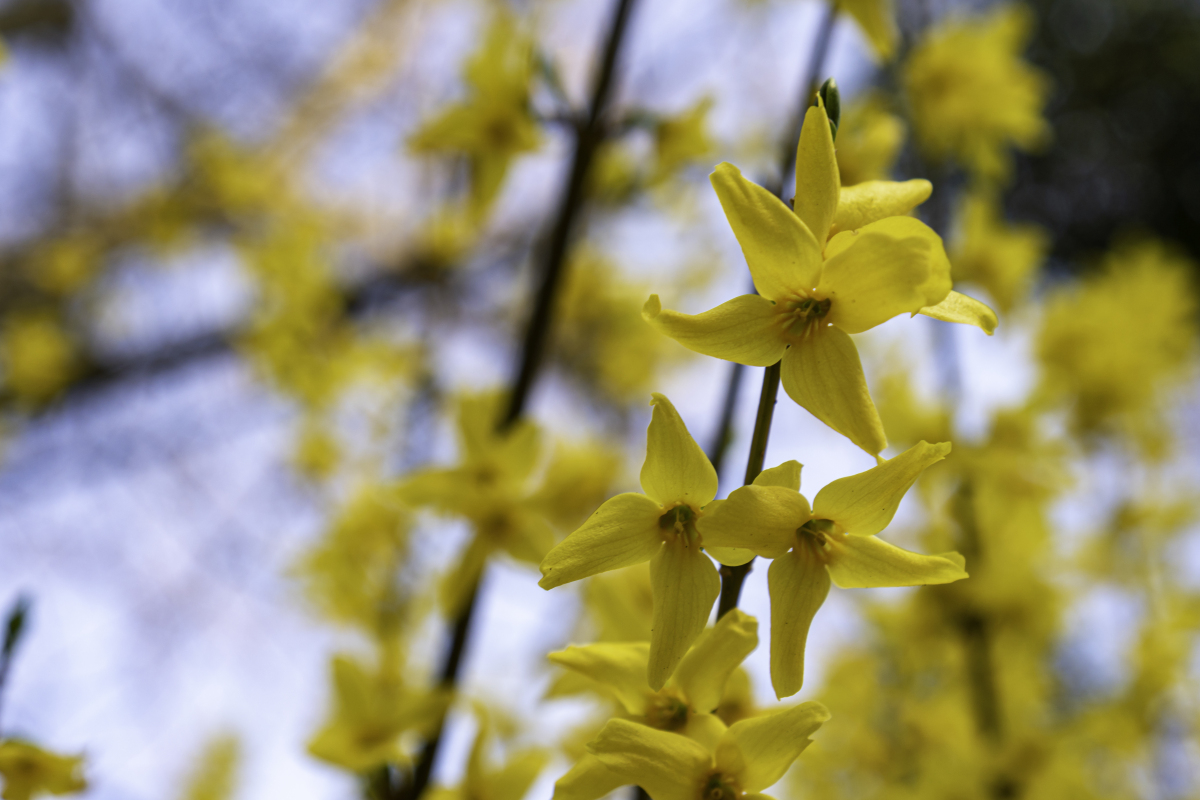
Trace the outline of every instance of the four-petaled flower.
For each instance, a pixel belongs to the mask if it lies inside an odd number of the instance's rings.
[[[714,468],[689,433],[677,411],[665,395],[652,394],[653,416],[647,432],[647,454],[640,477],[644,494],[622,493],[606,501],[583,525],[552,549],[540,564],[542,588],[549,589],[596,574],[650,561],[654,609],[647,675],[650,687],[660,690],[697,636],[702,632],[720,590],[720,578],[710,559],[703,553],[697,525],[716,496],[718,481]]]
[[[797,693],[803,682],[804,649],[810,623],[827,596],[831,582],[843,588],[892,587],[949,583],[967,577],[964,559],[957,553],[923,556],[891,545],[875,536],[890,523],[904,495],[924,469],[942,459],[950,450],[950,443],[930,444],[923,442],[863,473],[833,481],[818,492],[811,507],[799,490],[799,465],[792,461],[765,473],[769,479],[736,490],[700,523],[705,540],[712,548],[742,548],[746,552],[774,559],[767,574],[771,604],[771,672],[774,689],[780,698]]]
[[[848,334],[864,332],[902,313],[920,313],[946,321],[975,324],[990,333],[997,324],[993,312],[978,301],[951,291],[950,265],[939,236],[920,221],[903,215],[928,197],[932,188],[927,181],[890,182],[872,181],[842,190],[828,118],[823,106],[809,108],[798,146],[794,211],[765,189],[745,179],[734,165],[721,163],[710,178],[748,264],[758,295],[742,295],[695,317],[663,309],[656,294],[647,301],[642,314],[654,327],[696,352],[753,366],[769,366],[782,359],[781,376],[786,393],[796,402],[870,454],[877,455],[888,446],[883,427],[869,393],[856,347]]]

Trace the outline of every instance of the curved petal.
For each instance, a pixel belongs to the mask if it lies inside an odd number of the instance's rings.
[[[866,452],[875,455],[887,447],[887,442],[881,421],[869,393],[856,347],[848,335],[838,328],[827,326],[813,332],[807,339],[791,347],[784,356],[781,370],[784,389],[792,399],[827,425],[847,437]]]
[[[748,792],[759,792],[780,780],[795,760],[811,742],[810,736],[832,717],[822,704],[810,701],[788,709],[739,721],[729,728],[718,743],[715,756],[717,771],[735,776],[743,789]]]
[[[697,525],[706,546],[743,548],[769,558],[775,558],[784,554],[795,543],[795,530],[811,518],[809,506],[805,498],[796,491],[778,486],[761,486],[752,484],[735,490],[716,511],[701,518]]]
[[[923,308],[917,313],[946,322],[974,325],[980,328],[988,335],[992,335],[998,323],[996,313],[983,303],[961,293],[951,291],[942,302],[934,306]]]
[[[653,616],[647,677],[650,687],[657,691],[666,683],[691,645],[704,629],[713,605],[720,592],[720,578],[710,559],[695,545],[689,545],[681,539],[666,544],[651,561],[651,580],[653,596]]]
[[[542,588],[549,589],[596,574],[649,561],[659,550],[663,542],[659,525],[662,507],[643,494],[625,493],[609,499],[578,529],[549,551],[539,566],[543,576],[539,583]]]
[[[705,552],[722,565],[731,567],[740,566],[749,563],[757,556],[752,550],[734,547],[715,547],[705,546]]]
[[[752,366],[770,366],[782,357],[786,345],[781,337],[780,318],[774,303],[759,295],[745,295],[734,298],[708,311],[695,315],[687,315],[671,310],[663,310],[658,295],[651,295],[643,307],[642,316],[655,329],[691,350],[706,355]]]
[[[849,333],[865,331],[902,313],[916,313],[922,309],[940,303],[951,292],[950,266],[940,237],[920,221],[907,217],[891,217],[871,224],[845,237],[839,236],[839,251],[827,260],[816,294],[832,301],[826,321]]]
[[[645,642],[624,642],[620,643],[598,643],[581,646],[570,646],[564,650],[550,653],[547,657],[551,662],[572,670],[591,679],[600,684],[621,703],[628,714],[641,716],[645,713],[650,690],[646,682],[646,666],[648,662],[649,644]]]
[[[762,486],[777,486],[787,488],[799,493],[802,465],[793,459],[774,467],[764,470],[753,480],[753,485]]]
[[[640,786],[655,800],[695,800],[702,788],[702,783],[712,767],[712,756],[706,748],[685,736],[658,730],[626,720],[613,719],[608,721],[594,740],[588,744],[588,749],[609,769],[628,783]]]
[[[680,663],[671,681],[683,691],[693,710],[702,713],[712,712],[718,707],[728,678],[742,662],[758,645],[758,620],[737,609],[733,609],[718,620],[714,626],[703,633]]]
[[[821,489],[814,499],[814,514],[817,518],[833,520],[847,532],[862,535],[873,535],[883,530],[891,521],[903,496],[925,469],[946,457],[951,450],[951,443],[931,444],[921,441],[901,454],[859,474],[835,480]]]
[[[798,143],[795,172],[796,190],[794,204],[795,213],[823,246],[828,236],[839,202],[840,178],[828,116],[823,106],[813,106],[807,110]]]
[[[902,182],[884,181],[868,181],[841,189],[837,210],[833,222],[833,233],[856,230],[874,222],[893,216],[905,215],[930,197],[933,186],[927,179],[914,179]]]
[[[663,394],[653,393],[651,403],[653,410],[652,419],[647,432],[647,455],[640,474],[640,481],[645,494],[664,505],[684,501],[697,509],[707,505],[715,497],[718,487],[717,475],[708,458],[690,434],[672,403]]]
[[[764,188],[744,178],[736,166],[722,162],[709,177],[733,231],[740,244],[758,292],[772,301],[791,294],[798,289],[811,289],[819,279],[822,262],[822,245],[824,237],[817,237],[780,199]]]
[[[945,584],[967,578],[962,557],[956,553],[929,556],[914,553],[888,543],[875,536],[850,535],[828,536],[825,551],[827,568],[834,583],[842,588],[871,588]]]
[[[626,780],[610,770],[593,754],[585,753],[571,770],[562,776],[555,784],[552,800],[596,800],[626,784]]]
[[[549,759],[549,753],[539,749],[526,749],[510,756],[502,769],[485,778],[485,782],[477,789],[484,789],[491,800],[522,800]]]
[[[799,691],[803,684],[805,644],[811,621],[827,596],[830,586],[830,577],[819,557],[806,545],[800,545],[795,550],[773,561],[768,572],[768,580],[771,609],[771,648],[770,657],[772,684],[778,698],[788,697]]]

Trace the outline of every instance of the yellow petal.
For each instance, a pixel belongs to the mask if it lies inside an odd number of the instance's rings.
[[[712,756],[706,748],[687,737],[619,719],[611,719],[587,747],[604,765],[627,783],[642,786],[653,800],[696,800],[701,783],[712,768]]]
[[[884,181],[868,181],[841,189],[838,206],[833,223],[833,233],[856,230],[874,222],[893,216],[904,215],[928,199],[932,192],[932,183],[923,179],[913,179],[904,182]]]
[[[651,579],[653,598],[653,618],[651,632],[650,655],[647,673],[649,685],[656,691],[662,688],[694,641],[704,629],[713,605],[720,592],[720,580],[716,569],[708,557],[694,544],[689,545],[681,539],[667,543],[651,561]]]
[[[881,60],[888,61],[893,54],[900,35],[896,21],[893,0],[839,0],[839,8],[852,16],[862,29],[875,52]]]
[[[744,791],[757,792],[769,787],[777,782],[811,741],[809,737],[831,718],[829,711],[818,702],[807,702],[788,709],[739,721],[729,728],[718,743],[715,756],[717,771],[734,776]]]
[[[815,331],[805,340],[791,347],[784,356],[781,371],[783,387],[792,399],[830,427],[847,437],[866,452],[875,455],[887,447],[887,442],[881,421],[869,393],[856,347],[845,332],[835,327],[827,326]]]
[[[816,518],[833,520],[847,532],[863,535],[873,535],[883,530],[890,522],[903,496],[926,468],[943,459],[951,450],[951,443],[931,444],[921,441],[901,454],[859,474],[835,480],[820,490],[814,499],[814,514]]]
[[[844,536],[834,535],[828,536],[825,550],[827,567],[831,578],[840,588],[866,588],[945,584],[967,578],[961,558],[957,553],[929,556],[914,553],[892,545],[872,535],[866,536],[849,534]]]
[[[575,766],[559,779],[555,784],[552,800],[595,800],[626,784],[623,778],[610,770],[593,754],[585,753]]]
[[[705,552],[724,566],[731,566],[729,567],[741,566],[753,560],[756,556],[754,551],[742,548],[732,547],[715,547],[705,546]]]
[[[741,663],[758,645],[758,621],[736,608],[722,616],[714,626],[703,633],[681,662],[671,681],[681,689],[693,710],[703,713],[713,712],[720,702],[728,678]]]
[[[907,217],[891,217],[871,224],[851,234],[852,239],[839,237],[839,243],[848,239],[850,243],[827,260],[815,294],[832,302],[826,321],[849,333],[863,332],[901,313],[913,313],[941,302],[951,290],[950,267],[940,237],[920,221]]]
[[[512,755],[500,771],[489,776],[479,788],[485,790],[489,800],[521,800],[528,792],[531,786],[548,761],[548,753],[539,749],[527,749]],[[481,796],[482,791],[473,796]]]
[[[802,544],[791,552],[773,561],[768,572],[768,580],[771,609],[771,648],[770,657],[772,684],[778,698],[788,697],[799,691],[803,684],[805,644],[811,621],[827,596],[830,585],[830,577],[823,564],[809,546]]]
[[[934,306],[923,308],[918,313],[943,321],[977,326],[989,335],[993,334],[998,322],[995,312],[983,303],[961,293],[951,291],[942,302]]]
[[[551,662],[575,671],[597,682],[621,704],[630,715],[644,715],[650,690],[646,682],[646,672],[650,644],[643,642],[627,642],[622,643],[598,643],[581,646],[571,646],[561,651],[551,653],[547,656]]]
[[[838,168],[828,116],[824,108],[814,106],[807,109],[798,144],[795,172],[796,188],[794,203],[795,213],[822,246],[827,239],[838,206],[840,189],[840,173]]]
[[[716,472],[703,451],[691,436],[673,404],[662,394],[654,393],[652,397],[653,416],[647,432],[647,456],[640,474],[641,485],[646,494],[663,505],[684,502],[698,509],[708,504],[716,495],[718,484]]]
[[[658,295],[651,295],[643,307],[642,316],[655,329],[691,350],[706,355],[752,366],[770,366],[781,358],[786,347],[778,323],[780,317],[773,303],[760,295],[745,295],[734,298],[706,312],[696,315],[687,315],[671,310],[663,310]]]
[[[579,528],[551,550],[539,566],[544,577],[538,582],[542,588],[549,589],[589,576],[649,561],[663,544],[658,521],[663,509],[644,494],[624,493],[609,499]]]
[[[795,490],[778,486],[761,486],[752,484],[735,490],[713,513],[704,515],[697,525],[706,547],[734,547],[746,549],[769,558],[775,558],[784,554],[795,543],[795,530],[811,518],[809,506],[805,498]]]
[[[822,261],[823,235],[819,238],[777,197],[762,187],[744,178],[736,166],[722,162],[713,172],[710,179],[733,231],[740,244],[758,292],[767,299],[775,300],[801,289],[811,289],[818,282]]]
[[[762,471],[753,481],[753,485],[762,486],[777,486],[787,488],[799,492],[802,465],[793,459],[779,465]]]
[[[721,719],[712,713],[691,713],[686,723],[678,732],[690,739],[701,744],[710,752],[714,750],[727,727]]]

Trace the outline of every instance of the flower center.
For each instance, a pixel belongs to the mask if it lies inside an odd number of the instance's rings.
[[[713,773],[706,781],[700,800],[736,800],[741,794],[740,789],[732,779],[720,773]]]
[[[646,719],[650,727],[667,731],[677,731],[686,725],[689,713],[689,707],[680,697],[664,692],[659,692],[651,698],[646,711]]]
[[[787,333],[792,336],[799,337],[805,336],[809,330],[819,324],[828,314],[831,307],[831,300],[827,298],[822,300],[812,297],[797,297],[783,303],[786,329]]]
[[[684,536],[689,544],[695,542],[699,539],[699,534],[695,526],[697,515],[696,511],[690,506],[686,504],[679,504],[669,509],[659,517],[659,526],[663,533],[664,538],[669,540]]]
[[[822,558],[825,554],[828,538],[835,534],[835,524],[832,520],[820,519],[814,519],[807,522],[796,530],[798,543],[807,544],[813,552]]]

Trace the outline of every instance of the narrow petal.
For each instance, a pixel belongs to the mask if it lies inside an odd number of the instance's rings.
[[[875,455],[887,447],[887,442],[881,421],[869,393],[856,347],[848,335],[837,327],[826,326],[788,350],[782,362],[782,381],[785,391],[794,401],[868,453]]]
[[[662,507],[644,495],[626,492],[609,499],[579,528],[551,550],[539,565],[543,576],[539,583],[542,588],[549,589],[589,576],[645,562],[653,557],[663,544],[659,523]]]
[[[587,747],[604,765],[627,783],[642,786],[653,800],[696,800],[702,789],[702,783],[712,767],[712,756],[706,748],[684,736],[652,728],[625,720],[611,719]]]
[[[828,536],[825,550],[827,567],[833,582],[841,588],[870,588],[944,584],[967,578],[960,554],[952,553],[930,556],[917,554],[895,546],[876,537],[849,534],[844,536]]]
[[[733,231],[741,246],[757,290],[765,298],[775,300],[793,293],[798,289],[811,289],[818,281],[821,269],[823,236],[817,237],[780,199],[764,188],[744,178],[736,166],[722,162],[713,172],[710,179]]]
[[[794,203],[795,213],[823,246],[827,238],[838,206],[840,189],[840,178],[828,116],[824,108],[815,106],[809,108],[805,116],[798,144],[795,172],[796,192]]]
[[[930,444],[922,441],[900,454],[862,473],[833,481],[820,490],[814,499],[814,517],[832,520],[848,532],[861,535],[873,535],[883,530],[891,521],[903,496],[926,468],[943,459],[951,450],[951,443]]]
[[[651,633],[650,656],[647,674],[649,685],[655,690],[661,689],[689,648],[703,630],[715,601],[720,592],[720,578],[710,559],[695,545],[688,545],[681,540],[667,543],[651,561],[651,580],[653,596],[653,617]]]
[[[651,295],[643,307],[642,316],[655,329],[691,350],[706,355],[752,366],[770,366],[781,358],[786,347],[778,323],[780,318],[773,303],[760,295],[745,295],[734,298],[706,312],[696,315],[688,315],[670,310],[663,310],[658,295]]]
[[[647,456],[640,474],[641,485],[646,494],[663,505],[684,502],[698,509],[708,504],[715,497],[718,486],[717,474],[703,451],[691,436],[673,404],[662,394],[654,393],[652,397],[653,416],[647,432]]]
[[[575,766],[555,782],[552,800],[595,800],[626,784],[626,780],[610,770],[593,754],[585,753]]]
[[[701,518],[697,526],[706,547],[734,547],[747,549],[769,558],[781,557],[795,542],[795,530],[811,518],[809,506],[805,498],[795,490],[778,486],[761,486],[752,484],[735,490],[716,511]]]
[[[825,320],[850,334],[865,331],[902,313],[913,313],[941,302],[951,290],[950,266],[940,237],[920,221],[907,217],[891,217],[866,226],[847,237],[839,236],[839,251],[827,260],[816,294],[833,302]],[[849,239],[848,247],[841,245]]]
[[[793,459],[779,465],[762,471],[753,481],[753,485],[762,486],[777,486],[791,489],[793,491],[799,492],[802,465]]]
[[[749,549],[733,547],[715,547],[705,546],[705,552],[721,564],[729,567],[741,566],[751,561],[756,557],[756,553]]]
[[[722,617],[714,626],[703,633],[681,662],[672,679],[673,683],[681,689],[695,711],[705,713],[714,711],[720,702],[728,677],[758,645],[758,621],[736,608]]]
[[[830,577],[820,559],[807,545],[801,545],[788,554],[773,561],[768,572],[768,580],[771,609],[771,647],[770,658],[772,683],[778,698],[788,697],[799,691],[803,684],[805,644],[811,621],[827,596],[830,586]]]
[[[928,199],[932,192],[932,183],[923,179],[914,179],[903,182],[885,181],[868,181],[841,189],[838,206],[833,223],[833,232],[852,231],[888,217],[904,215]]]
[[[739,721],[727,730],[718,744],[715,757],[717,770],[737,776],[741,787],[748,792],[758,792],[778,782],[801,753],[811,742],[810,736],[831,718],[829,711],[818,702],[807,702],[788,709]]]
[[[646,670],[649,652],[649,644],[645,642],[624,642],[620,643],[598,643],[581,646],[571,646],[561,651],[551,653],[547,656],[551,662],[572,670],[597,682],[616,699],[630,715],[641,715],[645,713],[650,690],[646,682]]]
[[[983,303],[961,293],[951,291],[943,301],[935,306],[923,308],[918,313],[943,321],[977,326],[987,334],[992,335],[998,323],[995,312]]]

